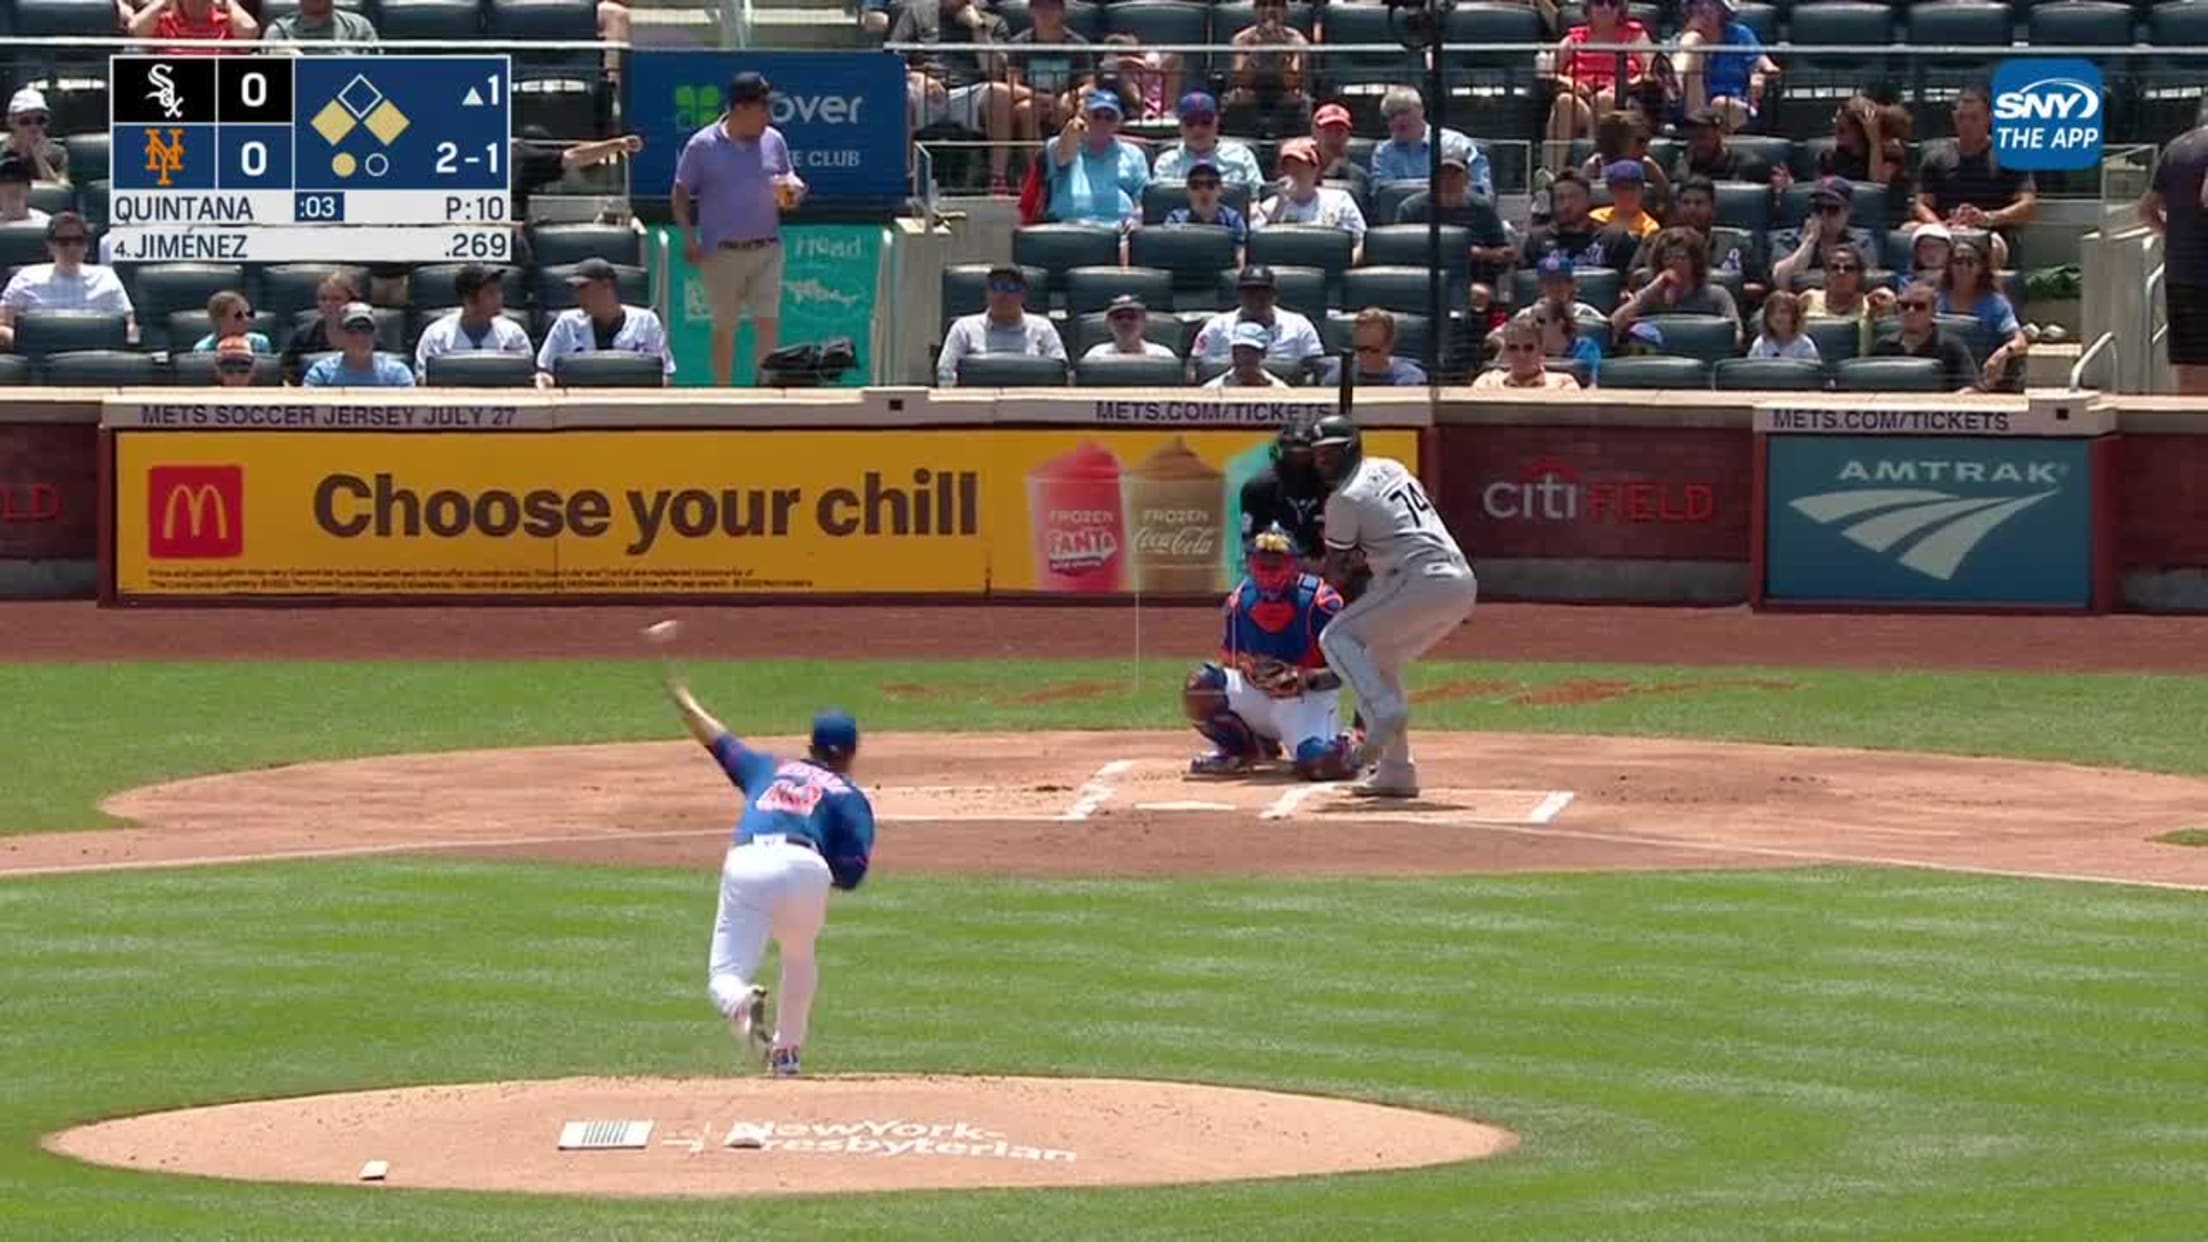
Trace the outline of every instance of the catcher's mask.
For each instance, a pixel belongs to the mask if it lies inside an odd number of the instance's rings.
[[[1363,451],[1360,431],[1352,419],[1342,414],[1329,414],[1318,420],[1313,429],[1314,465],[1321,480],[1329,489],[1338,486],[1354,472],[1361,461]]]
[[[1248,558],[1248,573],[1263,594],[1282,595],[1291,587],[1296,577],[1297,567],[1294,545],[1290,537],[1277,523],[1255,536]]]

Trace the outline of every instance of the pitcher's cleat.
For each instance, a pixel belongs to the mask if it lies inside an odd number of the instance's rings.
[[[772,1043],[772,1032],[766,1016],[766,990],[762,987],[755,986],[750,989],[749,998],[729,1020],[733,1033],[746,1056],[763,1064],[768,1058]]]
[[[792,1078],[800,1076],[800,1050],[793,1047],[777,1047],[770,1050],[769,1067],[771,1075],[778,1078]]]

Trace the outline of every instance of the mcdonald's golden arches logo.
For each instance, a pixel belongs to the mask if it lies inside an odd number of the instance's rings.
[[[244,511],[243,467],[235,465],[149,466],[147,476],[148,556],[152,559],[225,559],[244,554]]]

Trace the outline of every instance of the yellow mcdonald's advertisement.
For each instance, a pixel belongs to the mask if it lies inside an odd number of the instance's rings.
[[[1240,578],[1242,555],[1240,493],[1244,483],[1271,464],[1272,433],[1254,431],[1001,430],[994,433],[992,485],[986,488],[985,526],[991,533],[990,581],[993,591],[1065,594],[1151,594],[1188,597],[1224,593]],[[1371,430],[1364,433],[1365,451],[1419,468],[1416,430]]]
[[[723,430],[463,434],[283,432],[122,433],[115,436],[114,574],[121,597],[196,595],[730,595],[752,593],[981,593],[987,581],[984,499],[988,437],[881,431],[740,431]]]

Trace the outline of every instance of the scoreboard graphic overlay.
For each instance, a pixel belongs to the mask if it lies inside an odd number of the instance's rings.
[[[506,56],[176,56],[118,56],[111,60],[110,123],[113,169],[110,214],[113,261],[219,260],[248,262],[506,260],[512,253],[510,210],[511,68]]]

